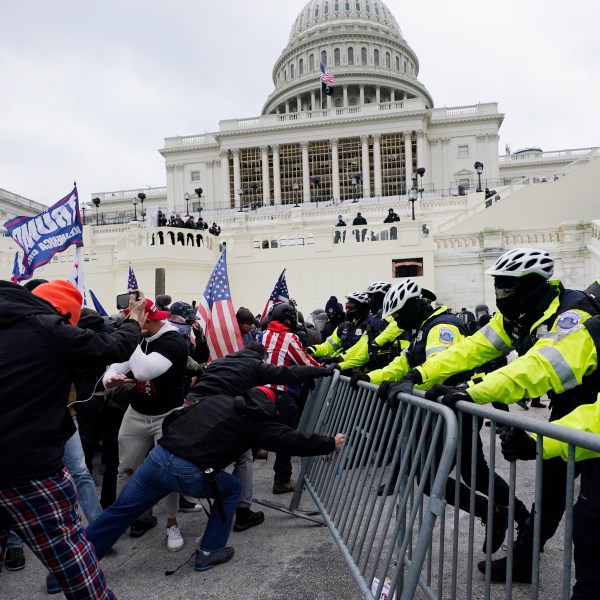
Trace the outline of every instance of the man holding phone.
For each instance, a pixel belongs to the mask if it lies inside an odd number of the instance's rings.
[[[103,378],[104,387],[108,389],[134,382],[135,388],[130,405],[125,413],[119,432],[119,466],[117,480],[117,495],[121,492],[137,467],[141,464],[147,453],[161,436],[163,419],[174,409],[182,406],[184,397],[184,380],[187,363],[188,349],[184,339],[174,326],[168,322],[169,312],[160,310],[152,300],[140,298],[143,303],[146,320],[142,328],[142,341],[127,361],[110,365]],[[165,500],[167,548],[171,551],[182,550],[184,543],[176,518],[178,507],[178,494],[172,493]],[[140,537],[157,524],[157,520],[150,511],[131,525],[130,536],[135,538]],[[128,292],[133,299],[136,290]],[[123,302],[121,295],[117,298],[119,303]]]

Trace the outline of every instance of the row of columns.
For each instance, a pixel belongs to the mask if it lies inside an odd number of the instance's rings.
[[[373,150],[374,196],[382,196],[381,134],[373,134]],[[371,191],[369,152],[369,135],[361,135],[361,167],[360,171],[363,175],[363,187],[362,192],[364,197],[370,197]],[[311,199],[311,194],[309,160],[309,141],[301,141],[302,167],[302,182],[303,202],[309,203]],[[332,163],[332,192],[334,198],[340,198],[340,184],[338,138],[330,138]],[[273,156],[273,194],[274,204],[281,204],[281,186],[279,144],[271,145]],[[407,190],[412,186],[412,180],[411,176],[413,169],[412,130],[403,131],[405,161],[406,167],[405,184]],[[268,146],[261,146],[263,203],[269,206],[271,195],[269,176]],[[229,151],[225,150],[221,154],[221,165],[223,196],[224,201],[227,206],[231,198],[230,181]],[[240,151],[237,147],[231,150],[233,161],[233,182],[236,199],[236,207],[241,209],[241,195],[237,193],[241,186]],[[418,166],[427,168],[424,137],[424,132],[420,130],[416,132]]]

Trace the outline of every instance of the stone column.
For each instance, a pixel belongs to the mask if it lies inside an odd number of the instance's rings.
[[[378,104],[381,102],[381,92],[380,87],[378,84],[376,87],[376,96],[375,103]]]
[[[370,173],[369,154],[368,135],[362,135],[360,139],[361,139],[362,151],[362,175],[363,187],[362,189],[363,193],[363,197],[368,198],[370,197],[371,188],[370,187]]]
[[[373,134],[373,150],[374,172],[374,192],[377,197],[382,196],[382,180],[381,157],[381,145],[380,147],[381,135],[379,134]]]
[[[365,88],[364,84],[360,84],[359,89],[359,103],[360,105],[364,105],[365,97]]]
[[[479,134],[476,136],[477,146],[476,151],[476,155],[473,162],[478,161],[484,163],[484,170],[487,166],[486,161],[487,161],[486,150],[485,146],[486,144],[486,134]]]
[[[328,95],[326,97],[326,104],[327,110],[331,110],[331,109],[333,106],[332,96]]]
[[[289,105],[289,101],[285,101],[285,114],[288,114],[290,112],[289,107],[290,109]]]
[[[223,208],[231,208],[230,199],[231,195],[230,190],[230,182],[229,159],[229,154],[227,150],[225,150],[220,152],[221,160],[222,193],[224,195],[222,196]]]
[[[174,183],[174,203],[176,207],[181,206],[184,201],[184,190],[185,188],[183,179],[184,165],[180,163],[175,164]]]
[[[390,100],[391,102],[395,102],[395,89],[391,88],[390,91]]]
[[[262,176],[263,194],[263,206],[270,206],[270,188],[269,171],[268,150],[268,146],[264,145],[261,148]]]
[[[422,167],[426,169],[425,175],[425,179],[428,180],[430,176],[429,169],[427,162],[427,158],[425,150],[424,135],[424,130],[416,130],[417,142],[417,158],[416,156],[417,168]],[[421,180],[419,184],[424,182]]]
[[[332,165],[332,183],[333,197],[335,201],[340,201],[340,190],[339,167],[338,144],[338,139],[333,137],[330,141],[331,143]]]
[[[302,102],[300,94],[296,99],[297,101],[297,112],[300,113],[302,109]]]
[[[215,162],[216,161],[210,160],[205,162],[206,170],[206,176],[205,185],[200,187],[203,187],[203,195],[204,201],[200,198],[197,200],[202,204],[206,205],[208,197],[214,205],[215,195],[214,168]]]
[[[449,146],[450,138],[446,137],[441,139],[442,145],[442,153],[443,177],[444,185],[450,189],[451,183],[450,179],[449,166]],[[454,191],[457,193],[457,190]]]
[[[484,163],[484,176],[487,171],[486,179],[491,180],[489,185],[490,189],[498,186],[499,173],[498,160],[498,136],[495,134],[487,134],[487,164]]]
[[[431,150],[431,160],[430,164],[431,172],[431,179],[434,190],[437,190],[439,194],[443,188],[442,169],[442,163],[440,155],[440,151],[439,138],[429,138],[429,143]]]
[[[316,96],[314,91],[315,90],[311,91],[311,110],[314,111],[316,110]]]
[[[167,186],[167,205],[165,209],[166,212],[171,213],[174,211],[175,201],[175,191],[174,168],[174,164],[166,164]],[[167,217],[171,215],[169,214]]]
[[[241,187],[240,164],[239,154],[240,152],[239,148],[233,148],[232,151],[233,156],[234,178],[234,189],[236,200],[236,207],[240,211],[242,202],[241,195],[238,193]],[[248,192],[244,189],[244,193]]]
[[[412,131],[407,130],[403,132],[404,141],[405,159],[405,180],[406,194],[408,194],[408,190],[412,187],[412,181],[411,176],[413,172],[412,155]]]
[[[274,205],[281,205],[282,201],[281,194],[280,167],[279,144],[273,144],[272,147],[273,155],[274,195]]]
[[[308,141],[301,141],[300,143],[302,155],[302,182],[303,188],[302,192],[303,199],[303,203],[310,203],[310,196],[311,192],[309,172],[309,168]]]
[[[348,106],[348,87],[347,85],[343,85],[343,90],[342,88],[343,94],[343,101],[342,105],[344,108]]]

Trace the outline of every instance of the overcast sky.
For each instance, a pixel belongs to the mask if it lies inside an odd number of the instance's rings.
[[[48,205],[67,195],[76,179],[81,200],[88,202],[94,192],[165,186],[164,162],[158,151],[165,137],[217,131],[220,119],[256,117],[273,88],[272,66],[286,45],[293,22],[306,3],[302,0],[223,0],[216,2],[185,0],[106,0],[91,2],[76,0],[10,0],[3,2],[0,35],[0,187]],[[437,107],[496,102],[506,117],[500,131],[500,149],[509,144],[513,151],[530,145],[552,150],[600,145],[600,53],[597,46],[600,5],[596,0],[506,0],[502,2],[430,0],[423,3],[389,0],[387,4],[420,62],[419,80],[428,88]]]

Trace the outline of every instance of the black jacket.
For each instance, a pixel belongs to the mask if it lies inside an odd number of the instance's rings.
[[[126,321],[117,332],[110,334],[98,333],[72,326],[45,301],[21,286],[0,280],[0,483],[43,478],[56,473],[62,468],[62,457],[65,439],[61,431],[61,423],[65,417],[67,401],[75,369],[90,369],[107,363],[127,360],[140,340],[140,328],[137,322]]]
[[[258,354],[252,350],[243,349],[237,352],[216,360],[209,364],[204,372],[187,394],[186,398],[194,401],[198,401],[206,397],[218,395],[236,396],[253,387],[268,384],[297,384],[311,381],[318,377],[326,376],[330,373],[320,367],[302,366],[277,366],[269,364],[263,362]]]
[[[233,462],[244,452],[251,448],[255,447],[296,456],[308,456],[331,453],[335,448],[335,438],[316,434],[306,434],[293,429],[277,421],[275,406],[260,392],[251,389],[243,395],[235,397],[223,394],[207,398],[195,405],[186,407],[167,416],[163,425],[163,435],[157,442],[172,453],[193,463],[202,468],[222,469]]]

